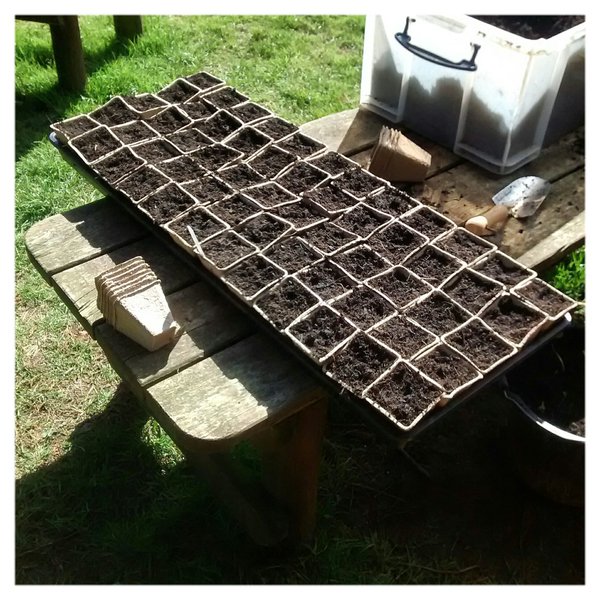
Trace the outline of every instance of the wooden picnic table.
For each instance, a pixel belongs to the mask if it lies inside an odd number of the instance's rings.
[[[154,235],[109,196],[34,224],[26,233],[26,246],[31,261],[94,340],[100,345],[113,368],[191,462],[199,468],[221,498],[259,544],[274,544],[285,539],[304,540],[312,535],[315,524],[318,472],[329,391],[310,371],[285,352],[246,315],[228,301],[169,244]],[[544,227],[531,223],[519,234],[509,223],[502,248],[514,257],[533,257],[528,266],[554,258],[583,240],[583,156],[567,150],[577,140],[574,133],[522,171],[554,180],[553,195],[548,198],[538,218]],[[158,275],[175,319],[183,326],[185,333],[170,345],[149,353],[108,325],[96,305],[95,276],[135,256],[142,256]],[[492,193],[519,174],[497,179],[432,144],[419,140],[433,156],[431,174],[419,194],[458,221],[481,209]],[[382,120],[362,110],[349,111],[307,124],[303,130],[365,165]],[[231,460],[231,450],[242,441],[254,444],[263,458],[262,480],[251,482],[239,477]],[[545,245],[548,239],[555,239],[549,251]],[[548,230],[549,222],[555,223],[552,235]]]

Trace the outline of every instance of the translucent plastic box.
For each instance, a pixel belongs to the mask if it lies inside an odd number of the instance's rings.
[[[431,16],[379,15],[366,17],[361,88],[361,105],[450,149],[495,173],[510,173],[538,156],[542,148],[584,123],[585,22],[547,39],[529,40],[468,16]]]

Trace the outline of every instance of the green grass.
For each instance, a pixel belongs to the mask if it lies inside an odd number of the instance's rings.
[[[426,485],[402,461],[399,455],[343,406],[333,402],[325,443],[319,494],[318,526],[315,541],[292,552],[256,550],[215,500],[159,426],[147,418],[107,364],[102,353],[26,259],[22,235],[35,221],[100,197],[98,193],[60,158],[47,140],[49,123],[95,108],[114,95],[158,90],[178,76],[203,69],[214,73],[283,116],[299,124],[358,104],[364,18],[355,16],[144,17],[144,34],[136,44],[116,44],[110,16],[80,18],[89,79],[85,95],[65,94],[57,87],[48,26],[17,21],[15,53],[16,151],[16,554],[17,583],[431,583],[580,582],[583,561],[575,535],[580,529],[580,515],[548,505],[516,485],[503,461],[496,462],[500,440],[498,418],[473,433],[470,414],[458,411],[443,429],[415,442],[414,453],[437,474],[435,485]],[[502,406],[486,398],[485,411],[496,410],[503,420]],[[241,460],[253,464],[252,456],[240,448]]]

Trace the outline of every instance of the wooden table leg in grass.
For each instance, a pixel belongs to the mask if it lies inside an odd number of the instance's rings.
[[[191,462],[213,486],[216,495],[222,499],[256,542],[263,545],[310,539],[315,526],[317,478],[326,413],[327,393],[319,383],[265,334],[258,332],[251,320],[200,277],[198,271],[186,263],[118,206],[117,202],[107,198],[49,218],[32,226],[26,234],[26,246],[31,261],[92,337],[99,343],[113,368]],[[148,352],[106,323],[97,307],[94,276],[137,255],[142,256],[159,277],[174,318],[184,327],[184,334],[174,342],[154,352]],[[263,480],[249,481],[239,475],[232,453],[240,443],[254,445],[262,457]]]

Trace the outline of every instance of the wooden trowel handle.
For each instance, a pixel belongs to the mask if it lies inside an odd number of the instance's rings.
[[[495,234],[503,227],[507,220],[509,215],[508,207],[502,205],[497,205],[486,212],[479,216],[472,217],[465,222],[465,228],[475,234],[481,236],[487,236]]]

